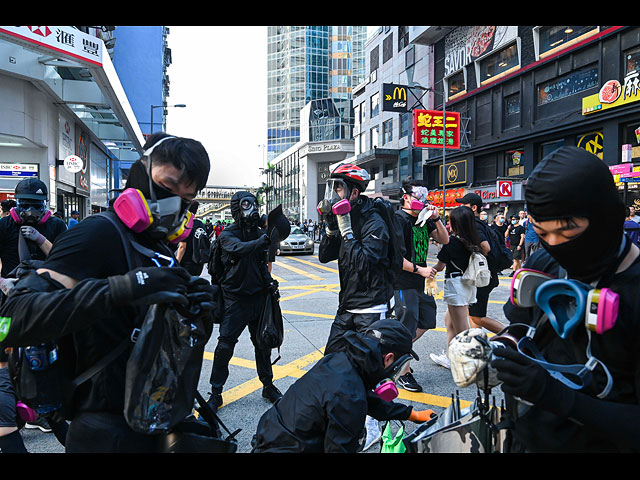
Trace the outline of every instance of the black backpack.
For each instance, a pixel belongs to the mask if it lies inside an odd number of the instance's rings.
[[[389,239],[388,253],[390,282],[394,284],[403,266],[406,250],[402,228],[400,221],[395,212],[395,209],[390,202],[382,198],[378,197],[373,200],[374,207],[388,227]]]
[[[481,226],[487,238],[491,250],[487,256],[487,261],[489,269],[492,273],[496,273],[513,266],[513,255],[510,249],[506,246],[505,242],[501,239],[496,231],[488,225],[480,220],[476,219],[476,224]]]
[[[205,229],[201,227],[197,227],[192,234],[192,247],[193,251],[192,255],[192,259],[195,264],[202,265],[209,263],[211,252],[211,243]]]

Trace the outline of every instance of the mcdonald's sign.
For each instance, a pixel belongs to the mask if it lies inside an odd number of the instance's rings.
[[[391,84],[382,83],[382,111],[401,112],[407,112],[407,101],[408,87],[403,85]]]

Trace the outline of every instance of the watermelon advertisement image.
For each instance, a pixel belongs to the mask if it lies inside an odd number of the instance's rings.
[[[619,97],[622,91],[621,83],[617,80],[609,80],[604,84],[599,93],[599,100],[601,103],[608,104],[615,102]]]

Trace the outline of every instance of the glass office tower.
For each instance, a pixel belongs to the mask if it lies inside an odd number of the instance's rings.
[[[268,26],[268,98],[267,105],[268,111],[267,160],[272,160],[300,140],[300,111],[309,101],[329,98],[333,99],[341,115],[352,126],[351,88],[364,78],[364,43],[366,39],[366,27],[354,26]],[[351,137],[350,128],[347,136]]]

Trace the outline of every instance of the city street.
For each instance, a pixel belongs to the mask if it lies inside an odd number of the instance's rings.
[[[317,260],[317,243],[315,255],[290,255],[277,257],[272,273],[280,283],[281,303],[284,318],[285,340],[280,352],[281,358],[274,366],[274,383],[283,392],[307,371],[322,357],[326,339],[337,308],[339,287],[337,262],[322,264]],[[241,430],[237,437],[239,453],[250,453],[252,440],[260,416],[271,404],[260,396],[262,386],[256,375],[253,348],[246,329],[236,347],[230,365],[230,376],[223,395],[224,404],[219,410],[219,416],[230,431]],[[460,389],[453,382],[450,372],[429,360],[429,353],[440,353],[445,345],[444,315],[446,308],[442,300],[443,274],[438,276],[440,292],[437,298],[438,312],[436,329],[426,332],[413,348],[421,359],[413,365],[414,376],[424,389],[420,394],[401,390],[398,401],[413,405],[418,409],[432,408],[439,413],[451,403],[451,396],[458,390],[463,408],[476,398],[477,390],[474,386]],[[52,434],[22,429],[27,448],[32,452],[64,452]],[[500,285],[492,293],[489,303],[489,316],[503,320],[502,306],[509,296],[510,270],[505,270],[505,276],[500,278]],[[217,326],[206,348],[199,390],[207,398],[212,360],[217,340]],[[435,264],[436,247],[431,246],[429,264]],[[417,426],[411,422],[405,422],[405,431],[410,432]],[[499,389],[495,391],[497,404],[501,402],[502,396]],[[379,452],[379,445],[374,445],[367,453]],[[277,351],[273,351],[272,359],[277,358]]]

